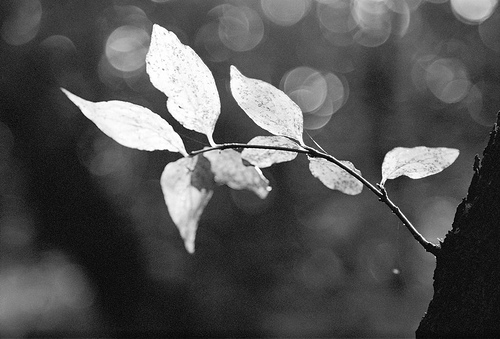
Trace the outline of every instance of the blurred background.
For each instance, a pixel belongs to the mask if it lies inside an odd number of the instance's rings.
[[[103,0],[97,1],[1,0],[0,13],[0,337],[57,336],[245,336],[412,337],[431,298],[435,259],[417,244],[395,216],[367,190],[354,197],[329,190],[310,174],[304,157],[263,170],[274,189],[265,201],[248,192],[218,187],[200,221],[194,256],[187,253],[165,206],[158,179],[165,165],[179,156],[165,152],[143,152],[122,147],[99,131],[58,89],[64,87],[89,101],[123,100],[146,106],[169,121],[185,140],[189,151],[207,146],[206,137],[184,129],[166,112],[165,97],[149,83],[144,62],[153,22],[175,32],[184,44],[191,45],[214,73],[222,103],[222,113],[215,132],[215,142],[245,142],[257,135],[268,135],[243,114],[229,92],[229,65],[235,65],[246,76],[267,81],[283,90],[303,109],[305,129],[327,152],[354,163],[372,183],[379,182],[382,157],[395,146],[441,146],[461,149],[458,161],[442,173],[422,180],[396,179],[386,184],[390,196],[429,240],[435,242],[450,229],[455,210],[470,185],[474,155],[482,152],[500,106],[500,15],[496,0],[227,0]]]

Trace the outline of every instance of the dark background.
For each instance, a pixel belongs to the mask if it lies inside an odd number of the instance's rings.
[[[402,178],[386,183],[391,197],[429,240],[435,242],[449,230],[454,213],[470,182],[474,154],[482,151],[500,105],[500,14],[494,1],[489,14],[487,1],[376,1],[372,0],[272,1],[108,1],[2,0],[0,6],[0,336],[102,336],[149,335],[250,336],[407,337],[413,334],[432,296],[433,256],[421,249],[396,218],[367,190],[354,197],[331,191],[310,175],[304,157],[263,170],[274,189],[264,202],[249,193],[218,187],[199,223],[195,254],[189,256],[164,204],[159,178],[165,165],[179,156],[165,152],[143,152],[122,147],[99,131],[59,90],[61,86],[90,101],[125,100],[146,106],[169,121],[184,138],[189,151],[208,145],[204,136],[184,129],[166,112],[165,97],[150,84],[143,64],[153,22],[175,32],[183,42],[193,47],[215,75],[223,108],[214,137],[217,142],[246,142],[256,135],[266,135],[239,108],[228,91],[229,65],[234,65],[249,77],[262,79],[286,91],[304,109],[307,130],[327,152],[354,163],[372,183],[380,180],[380,166],[386,152],[397,146],[455,147],[462,152],[455,164],[440,174],[419,181]]]

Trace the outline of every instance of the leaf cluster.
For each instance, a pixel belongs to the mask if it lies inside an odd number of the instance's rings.
[[[146,70],[153,85],[167,96],[166,105],[169,112],[183,127],[203,134],[207,137],[210,147],[188,153],[181,137],[167,121],[145,107],[122,101],[92,102],[81,98],[63,88],[62,92],[105,134],[124,146],[146,151],[163,150],[180,153],[183,157],[166,165],[160,179],[165,201],[172,219],[178,228],[188,252],[193,253],[197,226],[204,209],[212,197],[215,185],[226,185],[235,190],[245,189],[254,192],[260,199],[265,199],[270,191],[269,182],[260,170],[276,163],[291,161],[300,153],[307,154],[310,172],[327,187],[351,195],[359,194],[365,185],[392,209],[384,187],[386,181],[404,175],[415,179],[438,173],[453,163],[459,153],[457,149],[420,147],[410,148],[397,147],[386,154],[382,166],[382,178],[377,188],[364,179],[361,173],[350,161],[338,160],[332,156],[306,145],[303,140],[303,115],[299,107],[283,92],[270,84],[260,80],[246,77],[234,66],[230,66],[230,90],[240,108],[258,125],[273,136],[256,136],[246,144],[217,144],[212,137],[221,111],[220,100],[213,75],[197,54],[188,46],[182,44],[175,34],[158,25],[154,25],[149,50],[146,57]],[[234,149],[244,149],[240,153]]]

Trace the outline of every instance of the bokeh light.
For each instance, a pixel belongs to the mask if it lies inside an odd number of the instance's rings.
[[[500,53],[500,34],[497,32],[500,32],[500,11],[495,11],[488,19],[484,21],[479,25],[478,30],[480,37],[485,46],[498,53]]]
[[[210,22],[201,27],[198,31],[195,40],[195,45],[201,45],[205,50],[208,54],[207,56],[209,60],[216,62],[220,62],[225,61],[231,56],[231,52],[221,40],[218,33],[219,31],[219,23],[214,22]]]
[[[135,26],[124,25],[114,30],[109,36],[106,43],[105,52],[106,57],[109,63],[116,69],[123,72],[133,72],[144,66],[145,62],[145,57],[148,50],[150,35],[144,30]]]
[[[358,25],[359,29],[354,36],[355,41],[361,45],[368,47],[376,47],[381,45],[386,42],[390,35],[392,30],[391,17],[390,13],[384,1],[380,0],[353,0],[352,7],[352,14],[354,19]]]
[[[213,13],[219,14],[219,18],[218,35],[224,45],[231,50],[238,52],[243,52],[251,50],[257,46],[264,39],[264,25],[258,13],[254,10],[245,6],[235,6],[227,4],[218,6],[211,11]]]
[[[352,30],[357,26],[354,20],[351,15],[350,6],[349,1],[343,1],[339,0],[331,2],[318,3],[316,7],[317,11],[316,15],[317,15],[319,22],[322,26],[322,27],[331,32],[338,33],[346,33]]]
[[[293,69],[286,73],[281,80],[280,86],[285,93],[300,107],[304,115],[304,128],[310,130],[316,130],[325,126],[330,120],[333,114],[341,108],[347,99],[344,82],[337,76],[331,72],[323,74],[313,68],[301,66]]]
[[[465,23],[472,24],[477,24],[482,22],[489,18],[496,8],[499,0],[450,0],[451,7],[456,17],[461,21]]]
[[[301,20],[305,16],[309,10],[311,6],[311,0],[261,0],[260,3],[262,10],[267,18],[272,22],[278,25],[285,26],[290,26],[295,24]]]
[[[38,33],[42,16],[42,6],[40,0],[19,0],[15,2],[15,9],[11,15],[4,21],[0,30],[2,39],[8,44],[17,46],[25,44],[32,40]]]
[[[142,92],[151,88],[148,77],[145,71],[145,57],[149,48],[150,34],[152,24],[142,9],[136,6],[130,5],[125,6],[114,6],[106,8],[102,13],[101,20],[111,26],[104,47],[104,52],[101,57],[98,67],[98,73],[101,81],[110,87],[117,89],[125,85],[138,92]]]
[[[445,103],[455,103],[460,101],[466,96],[471,85],[465,66],[457,59],[446,59],[442,58],[434,61],[426,68],[426,75],[425,77],[428,88],[437,98]]]
[[[60,60],[65,58],[66,55],[71,54],[76,52],[76,48],[74,43],[71,39],[66,36],[60,35],[53,35],[41,41],[40,46],[50,50],[51,52],[51,57],[53,57]]]

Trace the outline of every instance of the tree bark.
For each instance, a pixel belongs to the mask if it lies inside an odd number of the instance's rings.
[[[441,337],[497,337],[500,333],[500,126],[500,113],[492,131],[488,144],[484,151],[482,161],[477,155],[473,166],[474,174],[466,197],[458,206],[452,226],[441,245],[441,250],[436,258],[436,268],[434,274],[434,295],[429,307],[416,332],[416,338]]]

